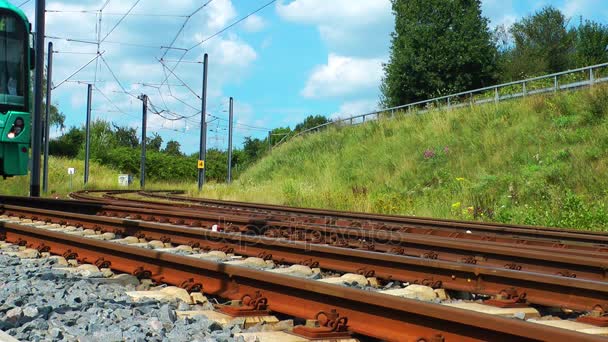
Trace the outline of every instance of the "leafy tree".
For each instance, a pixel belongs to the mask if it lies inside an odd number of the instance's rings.
[[[90,152],[92,156],[97,158],[105,154],[109,153],[109,151],[117,146],[117,142],[115,132],[113,132],[111,123],[104,120],[96,120],[91,122],[90,131]],[[80,154],[81,158],[84,158],[85,154],[85,145],[82,146]]]
[[[243,151],[245,158],[245,164],[249,165],[256,161],[260,157],[261,157],[268,148],[268,146],[265,140],[261,140],[257,138],[245,137],[243,145]]]
[[[507,52],[504,63],[503,76],[504,80],[511,80],[562,71],[568,68],[573,47],[573,34],[567,29],[568,21],[564,15],[556,8],[548,6],[530,16],[524,18],[517,22],[511,27],[510,32],[513,38],[513,49]]]
[[[165,148],[163,152],[169,155],[178,156],[182,156],[182,152],[180,150],[181,146],[179,142],[173,140],[169,140],[171,141],[168,141]]]
[[[290,128],[288,127],[280,127],[273,129],[270,133],[270,137],[271,145],[275,145],[276,144],[287,135],[291,133],[292,132]],[[266,142],[266,146],[268,144],[267,140]]]
[[[587,21],[574,30],[575,34],[575,53],[573,67],[580,67],[598,64],[608,62],[608,26],[591,21]]]
[[[146,146],[147,150],[158,152],[160,152],[162,144],[162,137],[155,132],[154,132],[152,137],[146,137]]]
[[[395,106],[446,94],[489,85],[495,81],[496,57],[496,48],[492,43],[487,19],[481,16],[481,0],[391,0],[395,19],[395,31],[392,35],[392,44],[389,62],[384,65],[384,76],[381,88],[382,93],[381,101],[384,106]]]
[[[114,129],[114,133],[118,146],[135,148],[140,146],[139,139],[137,135],[137,131],[135,128],[124,126],[119,126],[113,123],[112,125]]]
[[[311,115],[306,118],[303,122],[296,125],[294,131],[299,132],[324,124],[330,122],[330,120],[324,116],[322,115]]]
[[[214,148],[207,150],[206,158],[206,178],[220,182],[224,182],[226,178],[227,172],[227,153]]]
[[[49,142],[49,154],[56,156],[62,156],[70,158],[75,158],[78,154],[80,150],[84,143],[85,137],[85,133],[83,129],[74,127],[71,127],[69,131],[61,136],[55,139],[51,139]]]

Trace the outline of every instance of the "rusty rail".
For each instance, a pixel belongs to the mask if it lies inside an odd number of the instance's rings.
[[[514,289],[521,294],[526,293],[528,303],[572,309],[580,311],[590,311],[597,307],[608,308],[608,284],[604,281],[547,274],[471,264],[350,249],[293,241],[280,240],[258,236],[250,236],[241,234],[216,232],[206,229],[197,229],[131,220],[66,213],[4,205],[0,208],[5,214],[64,224],[79,225],[86,228],[143,238],[202,247],[206,249],[230,249],[239,254],[273,259],[278,262],[289,263],[316,263],[322,268],[335,271],[375,275],[383,279],[390,279],[479,294],[494,295],[509,289]],[[559,255],[536,254],[536,260],[533,253],[519,250],[511,252],[529,256],[530,262],[547,263],[543,258],[561,259]],[[583,261],[578,260],[582,264],[577,268],[571,268],[572,272],[578,272],[585,267]],[[593,264],[593,258],[584,260]]]
[[[443,338],[447,341],[485,341],[489,340],[520,341],[542,340],[603,341],[603,338],[565,330],[453,308],[344,287],[239,267],[145,249],[126,246],[110,242],[93,240],[57,232],[48,231],[16,224],[0,222],[0,232],[8,242],[19,242],[33,248],[43,246],[53,254],[72,255],[82,262],[93,262],[102,258],[116,271],[132,273],[149,274],[153,280],[176,285],[188,281],[202,284],[205,293],[231,299],[239,299],[259,291],[267,298],[270,310],[297,317],[313,317],[320,311],[330,312],[333,308],[348,318],[348,324],[353,331],[368,336],[393,341],[419,341]]]
[[[289,207],[259,204],[191,198],[156,192],[138,192],[143,195],[167,200],[182,201],[200,204],[208,211],[219,212],[228,215],[237,215],[252,216],[268,220],[288,222],[297,222],[341,228],[355,227],[376,230],[387,230],[398,231],[410,234],[419,234],[427,236],[438,236],[459,239],[483,241],[505,242],[528,246],[541,246],[562,249],[573,249],[589,251],[596,253],[608,253],[608,234],[603,232],[592,232],[569,229],[461,221],[387,215],[382,215]],[[138,200],[118,198],[115,195],[134,191],[99,191],[108,193],[104,196],[111,200],[117,200],[123,205],[133,204],[159,208],[164,204]],[[200,210],[201,208],[172,204],[179,209],[188,210]],[[83,192],[72,194],[81,199],[94,199]],[[213,207],[208,204],[221,203],[222,207]]]

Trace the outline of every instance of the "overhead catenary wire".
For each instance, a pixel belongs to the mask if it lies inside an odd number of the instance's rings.
[[[231,28],[267,7],[276,2],[276,0],[272,0],[267,3],[237,20],[213,34],[202,40],[198,42],[193,46],[187,49],[180,57],[171,70],[174,71],[182,61],[187,54],[195,48],[201,45],[217,36]],[[163,84],[167,81],[168,77],[166,77],[161,84]]]
[[[189,15],[188,15],[180,28],[170,44],[161,57],[161,60],[166,56],[169,50],[169,48],[173,47],[173,46],[185,28],[190,19],[197,13],[210,4],[213,0],[208,0],[206,3],[199,7]]]
[[[102,58],[103,52],[97,55],[92,59],[78,69],[64,80],[52,88],[52,90],[56,89],[57,88],[67,81],[69,80],[78,73],[93,62],[99,58]]]
[[[129,16],[153,17],[167,17],[184,18],[189,15],[173,14],[166,14],[144,13],[130,13]],[[99,13],[99,10],[46,10],[47,13],[74,13],[91,14],[95,14]],[[123,16],[125,13],[118,13],[104,12],[104,15],[109,16]]]
[[[126,112],[121,109],[99,88],[100,87],[94,86],[94,89],[98,92],[115,108],[121,113],[126,115],[134,117],[139,118]]]
[[[129,9],[109,31],[100,41],[101,43],[105,41],[106,38],[116,29],[129,14],[137,5],[141,0],[136,0],[135,2]]]
[[[97,41],[86,39],[77,39],[69,37],[45,36],[49,38],[85,44],[113,44],[143,48],[164,50],[163,58],[169,50],[184,51],[179,60],[169,60],[161,58],[160,63],[163,67],[165,79],[160,83],[130,83],[131,85],[136,84],[157,89],[160,102],[165,107],[161,109],[158,105],[152,104],[152,113],[157,113],[167,121],[175,122],[183,119],[187,127],[191,122],[201,121],[195,118],[202,111],[172,93],[171,87],[185,86],[199,101],[201,97],[178,76],[175,72],[180,63],[203,64],[202,61],[185,60],[185,56],[195,48],[214,38],[267,7],[277,0],[272,0],[207,37],[199,41],[194,45],[188,48],[182,48],[174,46],[184,29],[182,25],[169,46],[160,46],[152,44],[145,44],[106,40],[128,16],[152,16],[179,17],[186,18],[185,22],[214,0],[210,0],[188,15],[155,14],[149,13],[134,13],[133,10],[141,0],[136,0],[126,13],[102,13],[106,15],[122,15],[119,20],[101,40],[101,23],[97,28]],[[100,64],[104,64],[114,80],[120,88],[122,93],[134,98],[137,97],[132,93],[134,88],[127,89],[127,83],[121,82],[107,60],[100,54],[76,72],[77,73],[94,61]],[[178,114],[170,110],[168,105],[164,98],[165,94],[160,88],[167,86],[169,96],[185,106],[197,112],[191,115]],[[269,128],[261,127],[235,122],[235,130],[254,132],[267,132]],[[53,13],[65,12],[96,13],[100,14],[111,0],[106,0],[101,9],[93,11],[73,11],[47,10]],[[95,86],[95,89],[121,113],[130,115],[116,106],[107,95]],[[167,84],[168,77],[174,77],[180,84]],[[224,121],[229,120],[217,117],[208,113],[209,116]],[[95,54],[81,52],[73,54]],[[165,63],[176,63],[170,67]],[[59,53],[70,53],[69,51]],[[102,63],[99,63],[100,58]]]

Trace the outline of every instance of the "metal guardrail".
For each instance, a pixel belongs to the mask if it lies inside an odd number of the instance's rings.
[[[424,113],[432,109],[446,108],[450,109],[489,103],[497,103],[501,101],[524,97],[530,95],[534,95],[565,90],[570,90],[608,81],[608,62],[596,65],[584,67],[546,75],[472,90],[443,96],[362,114],[330,121],[330,122],[310,128],[293,135],[287,135],[278,142],[275,146],[298,136],[313,132],[332,125],[356,125],[372,120],[376,120],[384,113],[392,119],[397,111]],[[573,76],[571,81],[559,82],[567,76]],[[599,72],[601,68],[606,68],[605,76]]]

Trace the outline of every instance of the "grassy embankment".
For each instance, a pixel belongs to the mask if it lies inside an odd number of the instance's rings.
[[[323,132],[296,139],[279,147],[248,170],[233,185],[209,184],[202,195],[215,198],[359,211],[556,226],[603,230],[608,227],[608,88],[597,86],[592,89],[555,95],[531,97],[521,101],[513,101],[448,111],[437,111],[421,115],[404,115],[394,120],[381,120],[354,127],[332,128]],[[73,190],[81,189],[83,162],[53,158],[50,164],[50,189],[63,196],[70,190],[66,167],[77,167]],[[90,188],[116,188],[118,171],[92,164]],[[0,182],[0,193],[26,195],[29,187],[27,176]],[[198,195],[195,181],[188,184],[148,182],[148,188],[182,188],[192,195]]]
[[[234,185],[210,187],[204,196],[219,198],[360,211],[567,227],[602,230],[608,229],[608,87],[597,86],[592,89],[554,95],[532,97],[522,100],[419,115],[406,115],[396,120],[382,120],[355,127],[332,128],[324,132],[296,139],[278,148],[244,173]]]

